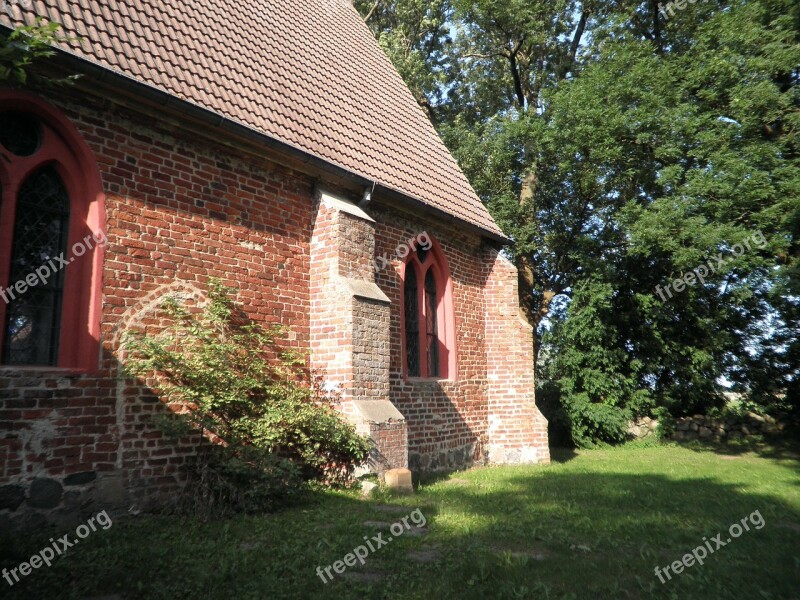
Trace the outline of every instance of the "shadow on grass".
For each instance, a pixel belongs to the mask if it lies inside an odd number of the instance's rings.
[[[609,472],[565,472],[559,468],[490,468],[465,475],[469,485],[439,486],[415,496],[391,500],[399,504],[394,515],[381,511],[378,504],[343,495],[322,495],[321,502],[274,514],[200,523],[185,518],[149,517],[114,524],[108,531],[96,532],[49,569],[40,569],[11,591],[9,598],[79,598],[114,593],[125,599],[228,598],[402,598],[406,600],[436,598],[703,598],[794,598],[800,576],[800,554],[796,532],[782,524],[800,524],[797,508],[774,496],[746,492],[746,486],[705,477]],[[374,581],[343,576],[324,584],[315,573],[316,566],[329,566],[379,531],[367,522],[396,520],[419,507],[428,519],[429,535],[401,537],[370,554],[364,567],[357,565],[346,572],[370,574]],[[704,566],[693,566],[663,585],[654,575],[654,566],[667,566],[720,532],[726,540],[730,526],[756,511],[764,518],[765,526],[745,532],[709,556]],[[25,542],[23,556],[46,543],[46,536]],[[412,551],[433,553],[434,560],[420,563],[410,559]]]
[[[461,488],[448,488],[446,495],[449,509],[474,516],[487,524],[482,528],[471,527],[471,536],[450,535],[449,544],[476,559],[460,561],[460,577],[496,597],[521,597],[522,590],[547,597],[606,598],[674,597],[679,598],[792,598],[800,581],[799,510],[769,495],[743,493],[743,486],[703,478],[679,479],[649,474],[568,474],[549,471],[538,477],[510,476],[506,490],[477,495]],[[702,567],[691,568],[662,585],[653,569],[670,565],[719,533],[724,544]],[[752,517],[749,531],[730,533],[730,527]],[[759,530],[754,527],[760,520],[756,513],[765,520]]]
[[[800,440],[792,436],[799,433],[795,431],[786,435],[776,436],[767,436],[755,438],[746,438],[732,442],[720,443],[701,441],[697,440],[680,444],[680,446],[695,452],[709,452],[728,457],[740,457],[746,455],[753,455],[763,458],[770,459],[791,466],[800,472]]]
[[[563,447],[551,447],[550,452],[551,462],[560,464],[565,463],[577,457],[578,455],[575,448]]]

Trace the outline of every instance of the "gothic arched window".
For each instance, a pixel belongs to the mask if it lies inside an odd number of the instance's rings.
[[[102,189],[98,172],[91,153],[73,126],[54,109],[35,96],[18,92],[0,91],[0,364],[12,366],[40,366],[91,369],[98,365],[102,245],[105,241]]]
[[[452,284],[447,263],[438,243],[433,239],[427,247],[421,246],[414,248],[405,261],[402,274],[402,321],[403,375],[410,378],[427,378],[454,379],[456,372],[455,332],[452,303]]]

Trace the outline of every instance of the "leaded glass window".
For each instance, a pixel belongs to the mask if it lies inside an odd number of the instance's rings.
[[[425,313],[426,333],[426,343],[427,375],[430,377],[438,377],[440,373],[439,366],[439,348],[437,318],[438,299],[436,283],[432,270],[428,269],[425,279],[425,295],[426,309]]]
[[[417,277],[413,267],[406,272],[404,293],[405,323],[406,359],[407,372],[408,376],[416,377],[420,376],[419,320],[418,295]]]
[[[59,336],[65,272],[55,259],[66,254],[69,217],[69,197],[63,182],[53,166],[45,166],[34,172],[21,186],[17,196],[10,270],[10,290],[15,297],[7,304],[3,363],[13,365],[57,365]],[[12,288],[15,284],[38,272],[35,283],[22,293]]]

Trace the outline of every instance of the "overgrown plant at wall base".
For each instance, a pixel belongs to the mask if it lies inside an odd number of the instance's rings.
[[[308,378],[301,359],[296,353],[284,351],[280,347],[281,327],[267,329],[251,321],[234,305],[231,289],[214,280],[209,285],[209,301],[201,311],[193,312],[169,298],[162,305],[163,315],[172,324],[154,336],[135,331],[127,332],[122,342],[129,355],[125,365],[126,373],[146,381],[167,401],[178,419],[172,418],[167,432],[178,436],[193,430],[216,442],[208,454],[201,454],[194,486],[197,501],[218,511],[237,510],[251,512],[271,509],[290,500],[293,495],[310,482],[341,486],[351,482],[354,469],[366,459],[370,448],[368,439],[358,434],[336,408],[337,400],[323,392],[318,378]]]

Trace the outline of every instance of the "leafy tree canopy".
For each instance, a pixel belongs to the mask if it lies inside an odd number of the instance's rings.
[[[800,46],[800,6],[788,0],[747,0],[687,3],[683,9],[644,2],[454,0],[441,8],[436,58],[424,63],[437,84],[434,91],[414,83],[435,116],[439,131],[498,222],[517,244],[510,250],[520,270],[522,301],[529,320],[536,326],[539,381],[556,387],[577,441],[617,440],[626,417],[664,406],[677,415],[720,403],[725,381],[767,403],[781,397],[796,404],[800,374],[800,241],[800,171],[798,161]],[[378,3],[386,12],[399,11],[405,0]]]

